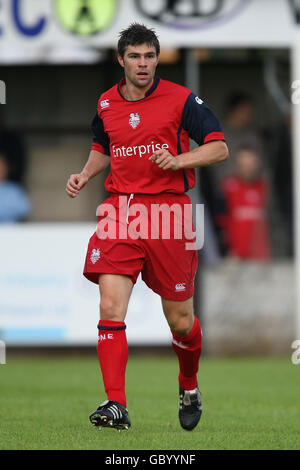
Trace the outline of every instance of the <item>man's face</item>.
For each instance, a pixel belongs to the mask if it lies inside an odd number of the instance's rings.
[[[124,57],[118,56],[119,63],[124,69],[126,80],[130,82],[138,88],[147,88],[152,82],[158,62],[158,57],[154,46],[149,46],[146,44],[141,44],[143,45],[129,46],[125,49]]]

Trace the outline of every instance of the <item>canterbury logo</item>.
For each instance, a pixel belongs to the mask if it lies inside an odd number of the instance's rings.
[[[102,100],[100,103],[100,105],[102,109],[105,108],[109,107],[110,103],[109,105],[109,99],[104,99],[106,100]]]
[[[175,285],[175,290],[178,291],[184,291],[186,288],[185,283],[179,283]]]

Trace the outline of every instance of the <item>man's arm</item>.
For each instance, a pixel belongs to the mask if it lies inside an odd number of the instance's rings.
[[[81,173],[77,174],[72,174],[69,178],[66,187],[66,191],[69,196],[73,198],[77,196],[79,192],[88,182],[92,178],[107,168],[110,162],[110,157],[95,150],[91,150],[89,156],[88,160]]]
[[[209,165],[226,160],[228,157],[228,150],[219,120],[206,104],[192,92],[188,97],[184,105],[181,120],[182,128],[187,131],[190,138],[194,140],[199,146],[193,150],[179,154],[176,157],[171,155],[167,150],[157,150],[149,159],[155,161],[158,166],[165,170],[170,169],[174,170],[194,168]]]
[[[173,157],[167,150],[159,150],[153,153],[153,154],[149,159],[157,164],[161,168],[165,170],[169,169],[174,170],[189,168],[195,168],[208,165],[226,160],[228,157],[228,148],[224,141],[211,141],[190,151]]]

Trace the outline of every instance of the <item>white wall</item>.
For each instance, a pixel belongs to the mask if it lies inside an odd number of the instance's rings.
[[[82,274],[88,240],[95,230],[94,224],[29,224],[25,225],[1,225],[0,230],[0,337],[8,345],[94,345],[97,341],[97,325],[99,317],[99,296],[97,286],[86,280]],[[126,320],[128,345],[170,344],[170,332],[163,314],[159,296],[155,294],[139,279],[134,289],[130,303]]]

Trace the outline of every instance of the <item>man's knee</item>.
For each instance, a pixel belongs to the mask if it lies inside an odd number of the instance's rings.
[[[169,320],[169,325],[172,331],[177,334],[179,335],[186,336],[192,329],[194,322],[194,314],[190,312],[188,312],[184,310],[180,311],[181,310],[174,312],[173,315],[170,315]]]
[[[124,315],[125,314],[124,310],[124,306],[118,300],[113,298],[114,297],[106,296],[102,296],[100,302],[100,316],[101,320],[119,321],[123,321]]]
[[[176,334],[180,335],[185,336],[192,330],[194,323],[194,306],[193,297],[192,297],[184,301],[173,301],[165,299],[162,299],[162,304],[164,313],[171,330]]]
[[[132,281],[129,277],[121,275],[101,274],[99,277],[100,303],[100,320],[120,321],[124,321],[126,316],[127,308],[133,285]]]

